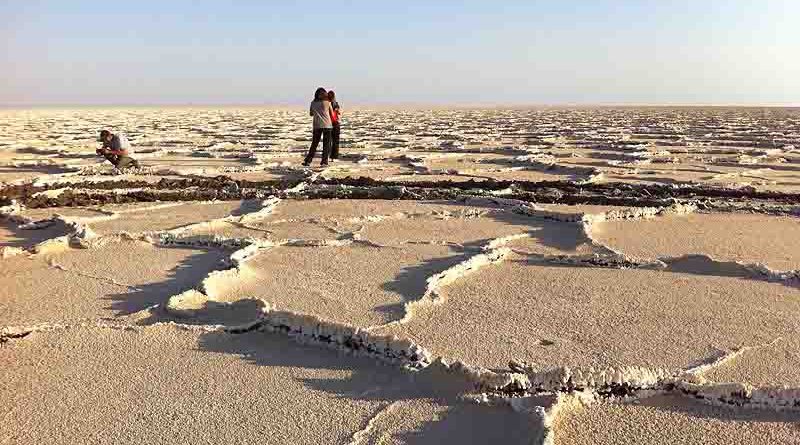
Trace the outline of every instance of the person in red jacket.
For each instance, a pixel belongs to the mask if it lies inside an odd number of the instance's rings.
[[[330,160],[337,160],[339,156],[340,136],[341,131],[340,120],[341,110],[336,98],[334,90],[330,90],[328,93],[328,99],[332,106],[333,112],[331,115],[333,127],[332,128],[332,142]]]

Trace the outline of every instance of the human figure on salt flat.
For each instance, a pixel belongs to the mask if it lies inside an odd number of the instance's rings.
[[[314,96],[314,100],[310,103],[309,115],[313,117],[312,136],[312,140],[311,145],[303,163],[304,166],[309,166],[313,159],[321,137],[323,141],[323,148],[321,166],[327,166],[331,148],[331,143],[333,127],[333,120],[332,116],[334,112],[326,90],[321,87],[316,90]]]
[[[137,161],[129,156],[130,145],[127,140],[124,134],[114,134],[105,129],[100,132],[100,137],[97,141],[103,143],[102,147],[96,150],[96,153],[106,158],[115,168],[120,169],[132,167],[136,168],[140,167]]]
[[[332,115],[332,142],[330,158],[333,161],[339,159],[339,152],[341,128],[340,122],[341,110],[339,103],[336,100],[336,96],[334,90],[328,90],[328,99],[331,103],[333,111]]]

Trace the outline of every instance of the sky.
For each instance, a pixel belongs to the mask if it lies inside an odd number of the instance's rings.
[[[504,105],[583,104],[800,104],[800,0],[603,0],[361,1],[324,2],[252,0],[72,1],[0,0],[0,80],[0,105],[75,105],[220,104],[295,105],[307,102],[318,85],[335,89],[341,102],[353,104],[483,104]]]

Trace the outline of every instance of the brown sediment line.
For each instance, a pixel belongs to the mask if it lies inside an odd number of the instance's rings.
[[[59,206],[77,206],[117,203],[164,201],[192,201],[245,199],[274,193],[294,187],[303,181],[286,181],[282,180],[257,182],[244,180],[235,181],[226,176],[210,177],[192,177],[179,179],[163,178],[155,183],[131,180],[109,181],[96,181],[77,183],[55,183],[44,185],[34,185],[30,183],[8,186],[0,189],[0,203],[6,205],[15,200],[30,208],[43,208]],[[66,189],[60,196],[53,198],[36,194],[44,191],[57,189]],[[86,193],[93,190],[101,191],[116,190],[125,193]]]
[[[719,187],[685,185],[677,186],[653,184],[634,184],[613,182],[600,184],[594,183],[586,184],[573,181],[498,181],[492,180],[478,181],[471,180],[462,182],[454,181],[415,181],[412,187],[416,189],[447,189],[496,191],[510,189],[516,192],[529,192],[536,196],[541,203],[557,203],[570,204],[571,199],[577,200],[581,204],[591,204],[582,200],[589,199],[593,196],[632,198],[641,200],[654,199],[693,199],[714,198],[760,200],[794,204],[800,204],[800,193],[788,193],[769,191],[758,191],[747,188],[738,189]],[[339,178],[318,180],[314,184],[359,187],[409,187],[409,183],[393,181],[378,180],[364,177],[354,178]]]
[[[30,208],[72,207],[141,202],[174,201],[202,201],[259,199],[269,195],[284,195],[287,191],[273,188],[259,189],[172,189],[162,190],[149,188],[145,189],[119,190],[112,193],[87,190],[66,190],[56,197],[48,197],[44,195],[19,197],[16,201]],[[695,203],[700,210],[736,212],[742,211],[771,214],[798,214],[797,204],[773,201],[742,199],[708,199],[700,197],[678,201],[674,198],[652,198],[600,195],[550,195],[527,192],[513,192],[501,195],[503,198],[532,203],[578,205],[607,205],[627,207],[664,207],[680,201]],[[318,186],[314,185],[292,193],[293,197],[299,199],[372,199],[395,200],[457,200],[466,197],[494,197],[491,192],[480,190],[467,190],[443,188],[423,188],[400,186],[356,187],[334,186]],[[0,205],[10,205],[13,200],[0,198]]]
[[[387,199],[422,200],[455,199],[465,196],[500,196],[521,201],[548,204],[587,205],[610,205],[632,207],[662,207],[678,202],[693,202],[701,209],[731,211],[743,210],[764,213],[797,214],[797,209],[786,207],[800,204],[800,193],[765,192],[748,189],[732,189],[715,187],[612,183],[594,184],[580,184],[568,181],[468,181],[464,182],[442,181],[423,181],[411,183],[379,180],[364,177],[351,178],[261,181],[234,180],[226,176],[211,177],[193,177],[182,179],[164,178],[154,184],[141,181],[107,181],[83,183],[79,185],[57,183],[40,186],[29,184],[8,186],[0,190],[0,204],[7,205],[14,200],[30,208],[96,205],[115,203],[166,201],[197,201],[251,199],[291,192],[296,198],[335,199]],[[49,197],[39,192],[57,189],[65,189],[59,196]],[[305,188],[296,190],[301,184]],[[115,193],[102,192],[111,190]]]
[[[799,214],[797,206],[800,202],[800,195],[782,195],[772,199],[763,199],[747,197],[731,198],[718,198],[703,196],[695,196],[688,198],[678,198],[671,196],[660,196],[644,193],[633,195],[618,191],[599,193],[593,193],[589,190],[578,191],[574,194],[566,194],[559,189],[546,189],[540,193],[518,190],[500,190],[496,193],[482,189],[444,188],[431,188],[411,187],[404,185],[356,186],[314,184],[296,196],[315,199],[390,199],[413,200],[456,200],[468,197],[496,197],[524,202],[543,204],[596,205],[631,207],[667,207],[677,203],[692,203],[702,210],[734,212],[739,211],[773,214]]]
[[[124,193],[87,193],[82,191],[66,190],[57,198],[38,197],[27,200],[22,200],[26,207],[31,208],[66,207],[93,206],[111,204],[119,204],[139,202],[174,201],[203,201],[248,199],[242,198],[242,194],[229,195],[223,191],[215,190],[179,190],[170,191],[148,190],[134,190]]]

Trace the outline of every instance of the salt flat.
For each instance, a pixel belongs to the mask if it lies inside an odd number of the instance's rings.
[[[800,112],[794,109],[632,108],[555,108],[504,110],[348,110],[343,123],[342,158],[325,169],[299,165],[309,142],[308,118],[302,110],[168,108],[0,111],[4,132],[0,137],[0,413],[1,443],[193,443],[197,442],[264,443],[798,443],[800,308]],[[120,173],[94,154],[98,129],[107,127],[127,133],[142,167]]]
[[[670,257],[679,257],[687,255],[705,255],[720,261],[736,261],[746,263],[763,263],[775,269],[788,270],[800,268],[800,225],[795,217],[787,217],[745,214],[728,215],[712,214],[695,214],[666,217],[657,220],[635,221],[614,221],[598,224],[592,233],[597,240],[628,255],[645,258]]]
[[[284,338],[257,333],[232,336],[220,333],[185,330],[169,326],[155,326],[145,329],[90,328],[41,333],[24,343],[15,342],[0,349],[0,358],[6,365],[0,392],[4,421],[0,427],[3,439],[16,443],[75,443],[90,440],[101,442],[193,443],[207,441],[242,444],[257,441],[265,443],[345,443],[362,435],[434,444],[443,438],[468,440],[472,437],[503,438],[506,443],[526,443],[533,427],[524,416],[502,408],[471,406],[458,401],[458,397],[423,388],[430,383],[415,381],[414,376],[363,358],[354,358],[293,344]],[[33,417],[41,419],[33,424],[28,420]],[[379,421],[370,428],[371,418]]]
[[[543,368],[554,365],[584,368],[635,365],[650,367],[685,368],[700,358],[714,355],[716,350],[727,350],[744,345],[759,345],[781,336],[794,337],[799,327],[795,317],[800,311],[800,289],[777,284],[742,279],[645,270],[626,270],[545,266],[522,259],[510,259],[501,264],[489,266],[446,287],[442,292],[446,301],[440,306],[416,310],[409,323],[389,329],[408,336],[425,345],[437,354],[492,368],[501,367],[513,359],[521,359]]]
[[[165,302],[168,297],[194,285],[208,273],[224,266],[221,262],[226,256],[223,250],[178,247],[160,248],[140,241],[110,240],[87,249],[69,249],[65,251],[28,256],[23,254],[4,259],[0,274],[4,283],[0,305],[0,316],[7,325],[34,325],[38,323],[67,323],[132,315],[153,305]]]
[[[557,427],[556,441],[560,444],[614,444],[627,442],[630,437],[636,437],[636,443],[647,444],[681,443],[727,444],[734,443],[762,444],[797,443],[796,417],[781,415],[766,419],[753,412],[738,413],[727,407],[710,407],[690,401],[666,396],[657,396],[637,404],[601,404],[579,409],[564,415]]]

